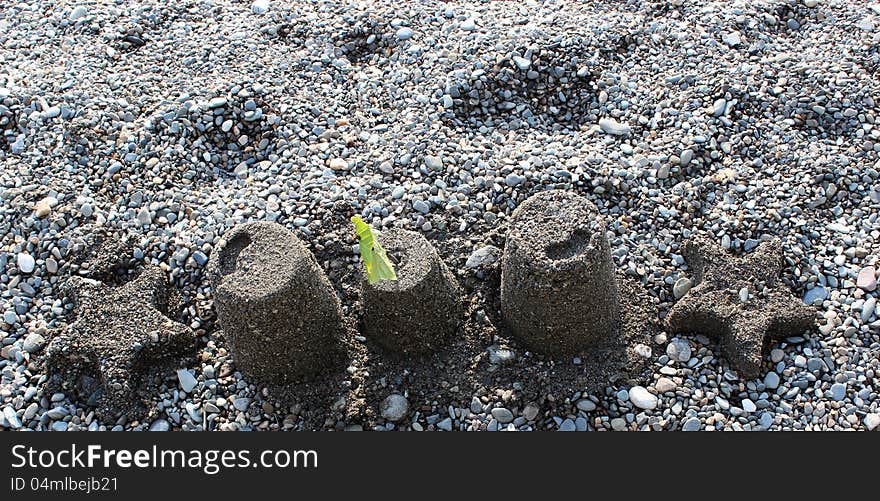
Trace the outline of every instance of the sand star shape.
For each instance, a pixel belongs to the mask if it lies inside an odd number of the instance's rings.
[[[781,241],[777,238],[762,243],[753,252],[740,257],[731,254],[702,236],[697,236],[684,243],[683,254],[692,270],[695,285],[672,307],[667,318],[667,325],[671,331],[697,333],[718,338],[724,355],[741,376],[747,378],[756,377],[760,372],[765,341],[799,335],[815,325],[815,309],[800,302],[779,279],[783,264]]]
[[[177,365],[186,358],[195,354],[196,336],[189,327],[169,318],[177,303],[176,293],[169,286],[164,273],[157,268],[147,268],[133,280],[121,286],[113,287],[97,281],[74,276],[68,282],[68,291],[78,309],[76,320],[56,335],[47,349],[47,368],[51,377],[50,384],[97,407],[97,414],[104,418],[121,415],[134,418],[143,412],[149,388],[143,388],[150,376]]]

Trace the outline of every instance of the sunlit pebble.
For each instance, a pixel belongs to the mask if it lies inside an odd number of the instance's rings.
[[[17,257],[17,263],[19,270],[23,273],[30,273],[34,271],[35,267],[35,260],[30,254],[24,253],[19,253]]]

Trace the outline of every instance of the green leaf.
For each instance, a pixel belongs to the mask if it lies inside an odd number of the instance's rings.
[[[355,230],[359,238],[359,249],[366,268],[368,281],[371,284],[385,280],[397,281],[397,277],[392,263],[388,258],[385,250],[378,242],[375,237],[374,230],[365,222],[360,217],[354,216],[350,219],[355,226]]]

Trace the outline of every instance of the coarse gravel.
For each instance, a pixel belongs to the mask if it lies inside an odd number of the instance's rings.
[[[339,3],[324,1],[70,1],[20,0],[0,9],[0,429],[65,430],[265,430],[310,428],[348,430],[877,430],[880,425],[880,320],[876,286],[880,239],[880,129],[876,128],[880,59],[880,5],[854,0],[674,0],[563,2],[473,2]],[[348,216],[356,213],[379,230],[395,227],[421,232],[429,239],[468,293],[471,320],[484,347],[505,346],[521,360],[540,361],[491,324],[496,315],[479,291],[491,286],[498,266],[481,249],[502,246],[511,212],[532,193],[553,188],[572,190],[592,201],[605,219],[614,266],[644,288],[660,320],[692,283],[680,246],[697,231],[738,255],[775,236],[780,239],[785,260],[781,280],[799,299],[816,307],[818,328],[768,345],[760,377],[743,379],[728,365],[715,339],[663,331],[635,350],[650,362],[642,380],[534,398],[523,393],[524,380],[459,386],[437,376],[435,388],[410,392],[406,379],[373,374],[364,383],[373,410],[356,419],[346,411],[352,402],[330,401],[316,425],[302,403],[279,403],[268,389],[241,376],[216,325],[205,265],[226,231],[247,221],[275,221],[294,231],[315,255],[340,297],[344,315],[357,315],[359,259]],[[75,314],[61,287],[70,275],[88,275],[77,259],[100,232],[129,236],[133,269],[149,265],[160,269],[185,298],[182,320],[199,338],[197,362],[168,373],[145,419],[98,420],[93,409],[45,388],[44,346]],[[580,367],[578,358],[553,361],[561,367]],[[475,363],[493,369],[487,353]]]

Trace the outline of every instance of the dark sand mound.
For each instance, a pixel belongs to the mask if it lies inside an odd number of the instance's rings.
[[[362,283],[364,319],[362,329],[365,335],[390,351],[405,354],[425,353],[445,344],[460,322],[463,312],[461,297],[455,278],[441,260],[433,246],[419,233],[396,229],[378,235],[379,241],[391,256],[396,256],[398,260],[396,268],[398,280],[368,283],[365,276]]]
[[[248,376],[260,381],[279,384],[303,381],[314,375],[330,371],[341,371],[343,367],[341,343],[344,327],[339,302],[327,278],[308,249],[292,232],[275,223],[257,222],[234,227],[225,237],[225,243],[218,247],[212,255],[208,268],[220,324],[229,340],[236,365]]]
[[[78,308],[77,320],[54,338],[47,349],[47,370],[50,375],[49,386],[75,396],[79,400],[97,407],[97,413],[107,419],[120,415],[138,419],[146,410],[144,405],[157,388],[149,382],[195,355],[196,337],[190,328],[171,319],[178,308],[179,301],[174,290],[170,288],[163,272],[157,268],[147,268],[134,280],[118,287],[111,287],[93,280],[72,276],[68,286]]]
[[[720,339],[722,351],[743,377],[756,377],[760,371],[765,340],[778,339],[801,334],[815,324],[815,311],[797,298],[778,280],[783,262],[780,240],[774,239],[763,243],[753,252],[740,258],[726,252],[704,237],[695,237],[685,243],[684,254],[693,270],[695,285],[670,311],[667,320],[670,330],[675,331],[700,333]]]

